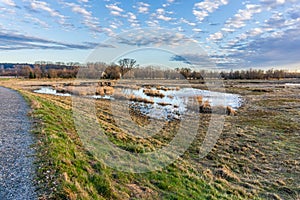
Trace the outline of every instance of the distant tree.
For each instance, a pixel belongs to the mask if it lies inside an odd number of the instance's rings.
[[[31,71],[30,71],[29,75],[29,79],[34,79],[35,77],[34,73]]]
[[[190,76],[192,79],[203,80],[203,78],[200,72],[193,71],[190,75]]]
[[[29,77],[32,72],[32,68],[30,66],[26,65],[24,66],[22,66],[18,74],[19,75],[24,77],[29,78]]]
[[[181,68],[180,70],[180,74],[186,79],[188,79],[190,77],[191,73],[191,69],[189,68]]]
[[[109,66],[105,69],[105,70],[102,75],[102,78],[109,79],[119,79],[121,78],[121,74],[120,67],[116,65],[111,65]]]
[[[57,70],[53,69],[49,69],[48,72],[48,78],[57,78]]]
[[[34,66],[33,73],[36,79],[37,78],[41,78],[42,76],[42,71],[39,66]]]
[[[135,59],[127,58],[123,58],[125,59],[120,59],[118,62],[118,63],[120,67],[120,71],[122,76],[128,72],[129,71],[133,69],[136,65],[137,61]]]

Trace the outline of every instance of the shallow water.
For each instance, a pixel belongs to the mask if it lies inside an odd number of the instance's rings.
[[[130,89],[124,89],[121,91],[125,94],[130,95],[132,94],[138,97],[150,99],[155,103],[151,107],[151,109],[142,105],[145,103],[134,103],[139,106],[142,113],[147,115],[150,117],[155,118],[180,119],[180,116],[184,114],[188,109],[188,104],[192,104],[197,105],[196,99],[192,97],[202,96],[204,101],[208,100],[212,106],[229,106],[236,110],[241,106],[242,102],[241,96],[234,94],[215,92],[204,90],[197,89],[193,88],[183,88],[179,90],[169,90],[167,91],[159,90],[164,96],[163,98],[157,97],[149,97],[143,92],[143,88],[138,90]],[[161,106],[157,103],[167,103],[172,105]]]
[[[49,94],[59,96],[71,96],[71,94],[67,93],[59,93],[54,89],[50,87],[43,87],[37,90],[34,90],[35,93],[44,94]]]
[[[192,88],[184,88],[177,90],[170,90],[166,91],[162,90],[158,90],[165,96],[163,98],[157,97],[150,97],[146,95],[143,91],[144,88],[136,89],[123,88],[119,91],[126,95],[134,95],[134,96],[152,100],[155,104],[144,103],[138,102],[128,101],[128,105],[139,109],[141,113],[153,118],[166,119],[170,120],[175,119],[179,119],[188,109],[188,105],[197,105],[196,99],[193,97],[199,96],[203,96],[203,102],[207,100],[213,106],[229,106],[236,110],[240,107],[242,103],[242,99],[240,95],[227,93],[216,92],[198,89]],[[71,96],[71,94],[59,93],[54,89],[47,87],[43,87],[38,90],[35,90],[36,93],[49,94],[60,96]],[[106,95],[102,96],[98,95],[85,96],[89,98],[99,99],[116,100],[113,95]],[[160,103],[164,103],[171,104],[163,106],[158,104]]]
[[[241,98],[239,95],[227,93],[223,93],[204,90],[192,88],[183,88],[179,90],[171,90],[167,91],[159,90],[164,96],[163,98],[157,97],[150,97],[143,93],[143,88],[142,88],[138,90],[128,89],[123,89],[122,92],[129,95],[132,94],[139,97],[146,98],[150,98],[156,103],[160,103],[162,102],[169,103],[180,106],[182,104],[186,104],[192,97],[201,96],[203,97],[203,101],[204,101],[208,100],[212,106],[230,106],[235,109],[236,109],[241,106]]]
[[[285,86],[292,87],[300,87],[300,84],[294,83],[286,83]]]

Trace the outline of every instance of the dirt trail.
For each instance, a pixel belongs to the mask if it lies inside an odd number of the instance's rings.
[[[30,147],[33,143],[33,137],[30,133],[30,122],[27,117],[28,107],[21,95],[14,91],[1,87],[0,88],[0,200],[25,200],[38,199],[35,191],[35,187],[33,183],[34,175],[35,171],[33,161],[34,163],[34,150]]]

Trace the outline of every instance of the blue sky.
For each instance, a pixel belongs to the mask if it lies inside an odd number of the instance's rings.
[[[195,64],[199,63],[203,56],[203,51],[218,68],[225,69],[248,68],[275,68],[300,69],[300,0],[261,0],[247,1],[225,0],[157,0],[153,1],[147,0],[118,1],[108,0],[79,0],[75,1],[65,0],[0,0],[0,62],[33,62],[41,60],[51,61],[76,62],[84,63],[90,59],[97,49],[102,49],[97,54],[97,59],[107,62],[112,58],[120,53],[136,48],[141,50],[135,55],[143,62],[150,62],[142,57],[141,48],[155,47],[172,51],[173,56],[160,50],[152,51],[146,50],[145,54],[151,52],[151,58],[158,58],[152,62],[167,64],[188,60]],[[192,46],[199,45],[202,50],[190,48],[186,41],[193,41]],[[181,48],[173,49],[176,44]],[[123,48],[120,52],[117,48]],[[177,58],[185,58],[181,60]]]

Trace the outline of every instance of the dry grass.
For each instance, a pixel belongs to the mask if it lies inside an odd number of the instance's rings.
[[[155,89],[160,90],[167,91],[176,90],[176,91],[180,90],[180,87],[179,86],[175,87],[173,87],[159,86],[159,85],[155,87],[157,88]]]
[[[208,100],[205,101],[205,102],[201,104],[199,108],[201,114],[202,113],[212,113],[212,108]]]
[[[100,96],[109,95],[113,95],[114,93],[114,88],[110,86],[104,86],[100,87],[96,87],[96,95],[102,95]]]
[[[163,102],[158,102],[157,104],[162,106],[166,106],[173,105],[171,103]]]
[[[228,181],[231,181],[240,182],[240,179],[226,166],[222,166],[222,168],[217,169],[215,173],[215,176],[218,178],[222,178]]]
[[[154,97],[158,97],[162,98],[166,95],[163,94],[157,90],[148,89],[144,89],[143,91],[147,96]]]
[[[196,96],[196,99],[199,105],[201,105],[203,102],[203,97],[201,96]]]
[[[129,100],[137,102],[141,102],[145,103],[154,104],[154,101],[151,99],[144,98],[135,96],[136,95],[130,95],[129,98]]]
[[[227,115],[233,115],[233,116],[237,115],[237,113],[234,109],[229,106],[227,106],[226,109],[227,113],[226,111]]]
[[[88,86],[80,85],[80,83],[69,83],[67,84],[54,84],[53,87],[58,93],[67,93],[75,95],[83,96],[90,95],[102,95],[100,96],[108,95],[112,95],[114,92],[114,88],[111,86],[94,86],[86,85]]]

